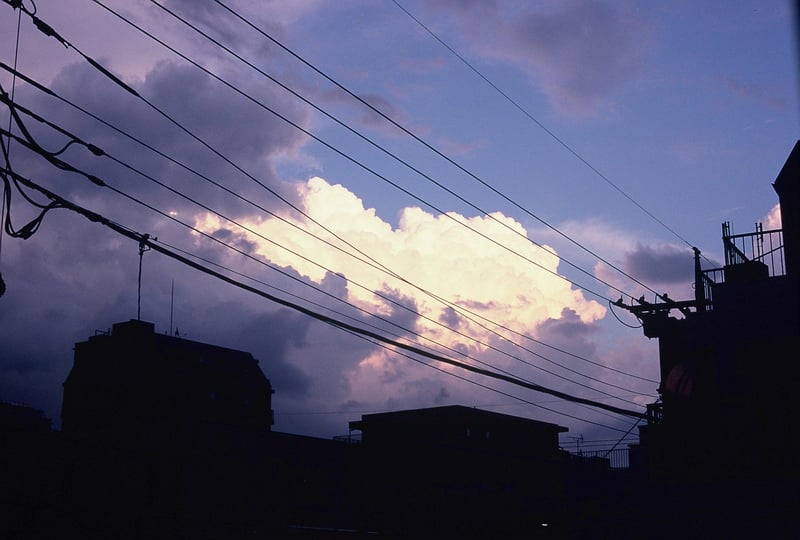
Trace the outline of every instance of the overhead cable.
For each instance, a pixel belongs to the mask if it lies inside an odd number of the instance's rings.
[[[61,170],[77,173],[89,179],[98,186],[105,187],[157,213],[163,217],[171,220],[205,237],[210,238],[228,247],[233,247],[186,223],[111,186],[100,178],[79,169],[47,153],[39,146],[26,139],[14,136],[21,144],[28,147],[38,153]],[[601,394],[616,398],[621,401],[636,405],[636,403],[560,375],[455,329],[449,328],[438,321],[413,310],[391,298],[376,292],[356,282],[350,282],[400,307],[411,311],[416,315],[496,352],[534,368]],[[101,152],[112,160],[194,204],[251,233],[284,249],[280,244],[220,213],[175,189],[112,156]],[[413,330],[405,328],[370,312],[370,315],[445,349],[485,366],[490,367],[487,363],[468,354],[423,335]],[[627,391],[633,390],[563,367],[570,371],[601,384]],[[329,272],[334,273],[331,269],[325,268],[314,261],[291,250],[288,251]],[[21,129],[29,138],[29,133],[17,116],[16,111],[12,111]],[[339,301],[343,300],[307,283],[307,285]],[[494,367],[501,372],[512,376],[510,372]],[[62,133],[69,134],[65,129],[59,128]],[[539,357],[545,358],[537,353],[532,353]],[[43,218],[47,208],[39,218]],[[241,253],[245,252],[235,249]]]
[[[534,391],[551,395],[576,403],[580,403],[632,418],[645,418],[645,413],[616,407],[589,399],[571,395],[557,390],[521,380],[515,377],[468,364],[398,341],[387,338],[379,334],[325,315],[265,292],[213,270],[178,254],[162,246],[153,238],[117,223],[99,214],[67,200],[12,171],[5,171],[22,184],[39,192],[61,207],[68,209],[81,215],[93,222],[98,223],[138,243],[143,244],[160,253],[187,266],[241,289],[303,314],[334,327],[359,334],[422,357],[480,375]]]
[[[281,82],[189,22],[155,0],[150,0],[163,10],[229,54],[319,112],[362,140],[427,180],[444,191],[506,229],[562,261],[574,269],[605,285],[614,290],[633,299],[631,295],[567,259],[548,247],[534,240],[491,213],[462,196],[408,162],[316,104],[312,101]],[[393,183],[389,184],[418,201],[440,212],[445,213],[428,202]]]
[[[213,0],[219,5],[238,19],[266,38],[357,101],[438,156],[529,216],[596,259],[602,262],[647,290],[660,297],[659,293],[585,246],[523,206],[453,159],[379,109],[288,47],[261,28],[257,26],[220,0]],[[595,276],[591,276],[596,280],[629,297],[633,300],[633,296],[620,290],[616,287]],[[574,265],[556,254],[552,253],[568,264]],[[160,6],[155,0],[150,1]]]
[[[63,97],[23,74],[17,73],[19,77],[44,92],[56,98],[87,115],[124,136],[230,194],[308,235],[380,271],[387,272],[386,268],[360,258],[323,238],[317,236],[311,232],[257,204],[250,198],[246,198],[185,164],[167,155],[143,141],[131,135]],[[480,314],[432,293],[389,270],[390,275],[406,283],[427,295],[455,309],[471,321],[507,342],[520,348],[552,364],[582,376],[587,376],[510,340],[505,336],[469,316],[479,318],[528,341],[534,342],[571,357],[626,376],[657,384],[657,381],[626,372],[586,358],[546,343],[494,321]],[[57,126],[28,111],[35,119],[44,122],[87,147],[94,155],[101,155],[103,151],[91,144],[84,142]],[[0,67],[9,71],[9,67],[0,62]],[[269,242],[275,243],[272,239],[264,238]],[[613,384],[609,386],[626,389]],[[21,111],[27,111],[24,107],[19,107]],[[155,179],[148,179],[162,185]],[[283,245],[275,244],[284,249]],[[409,309],[401,304],[403,309]]]
[[[164,42],[146,30],[97,0],[92,0],[97,4],[174,53],[219,82],[303,133],[326,148],[372,175],[434,210],[446,218],[468,229],[477,235],[546,272],[581,289],[586,292],[603,300],[610,301],[608,297],[565,277],[485,234],[449,213],[426,201],[337,147],[293,121],[273,108],[263,103]],[[205,141],[180,124],[146,98],[138,96],[147,104],[190,136],[205,146],[219,157],[247,176],[251,176]],[[594,276],[590,277],[614,289],[621,294],[633,298],[630,294],[626,293]]]
[[[594,173],[638,208],[689,247],[694,248],[692,244],[630,196],[625,191],[589,162],[579,153],[537,119],[527,110],[494,83],[463,56],[443,40],[418,18],[396,0],[391,0],[394,4],[426,32],[451,53],[460,61],[516,108],[532,121],[549,136]],[[627,274],[617,269],[629,278]]]

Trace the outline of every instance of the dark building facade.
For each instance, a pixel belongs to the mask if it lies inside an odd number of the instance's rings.
[[[270,501],[275,489],[267,481],[271,464],[267,458],[272,420],[271,403],[272,387],[251,354],[156,333],[152,323],[133,320],[113,325],[111,333],[97,335],[75,345],[74,365],[65,382],[62,415],[62,435],[67,464],[64,475],[64,511],[70,518],[71,532],[91,537],[93,530],[100,536],[122,538],[172,537],[215,538],[247,538],[267,534],[278,518]]]
[[[800,183],[800,145],[798,141],[774,184],[779,197],[783,228],[766,232],[759,224],[753,233],[732,234],[728,223],[723,224],[724,268],[700,269],[699,252],[696,256],[695,300],[684,302],[667,301],[630,307],[641,319],[646,336],[658,339],[661,376],[660,401],[650,406],[650,423],[640,429],[641,443],[654,473],[667,477],[744,478],[798,476],[797,455],[800,436],[795,420],[800,408],[793,394],[800,380],[794,364],[800,356],[800,236],[798,187]]]
[[[62,426],[65,433],[104,435],[109,437],[134,438],[145,432],[149,437],[159,436],[159,443],[191,441],[192,437],[230,433],[259,432],[269,431],[272,424],[271,398],[273,389],[253,356],[249,353],[156,333],[152,323],[136,320],[114,324],[109,334],[99,334],[75,345],[74,364],[64,384],[64,397],[62,409]]]
[[[640,444],[631,459],[647,482],[643,485],[649,495],[649,508],[638,507],[632,498],[631,503],[649,523],[673,508],[680,517],[662,530],[663,535],[683,534],[746,537],[795,537],[799,528],[795,513],[800,501],[798,457],[800,438],[797,421],[800,405],[794,394],[800,382],[795,364],[800,356],[800,202],[800,144],[798,140],[773,185],[779,197],[782,229],[765,231],[759,223],[753,233],[733,234],[729,223],[723,223],[724,267],[701,269],[700,252],[695,250],[695,299],[676,302],[664,296],[652,304],[641,298],[637,305],[624,306],[640,318],[646,337],[659,339],[660,400],[648,406],[648,423],[640,428]]]
[[[558,446],[558,434],[568,430],[558,425],[462,406],[455,405],[441,407],[364,415],[361,420],[350,423],[350,429],[361,432],[362,458],[359,462],[364,480],[365,506],[376,529],[391,532],[403,537],[463,537],[474,538],[515,537],[520,534],[530,537],[544,537],[549,530],[556,530],[564,516],[560,513],[564,500],[562,472],[564,456]]]

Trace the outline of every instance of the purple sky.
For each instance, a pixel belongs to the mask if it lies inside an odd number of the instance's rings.
[[[90,0],[36,1],[37,15],[77,49],[95,59],[201,140],[196,140],[95,69],[76,52],[39,33],[26,15],[22,15],[17,69],[130,137],[17,79],[15,101],[108,153],[101,158],[74,144],[59,157],[103,179],[108,185],[163,212],[159,214],[73,173],[58,170],[16,141],[9,146],[12,169],[60,195],[142,233],[247,276],[241,280],[281,297],[476,365],[488,366],[561,391],[634,410],[653,400],[658,376],[657,344],[616,320],[606,301],[660,291],[674,298],[691,298],[692,245],[717,264],[721,259],[720,222],[731,221],[736,232],[778,226],[770,213],[778,200],[770,186],[798,136],[798,57],[791,1],[747,2],[506,1],[404,0],[397,2],[481,74],[470,68],[393,2],[225,1],[226,5],[309,63],[304,63],[212,1],[170,0],[162,4],[264,72],[246,65],[151,2],[102,2],[227,82],[216,80]],[[188,339],[251,351],[273,383],[277,430],[321,436],[340,434],[363,413],[458,403],[557,423],[588,440],[619,438],[633,421],[438,365],[440,371],[200,274],[152,251],[144,254],[142,318],[169,332],[171,289],[174,281],[173,325]],[[43,409],[58,425],[62,384],[71,366],[73,344],[136,315],[138,245],[67,210],[53,210],[27,241],[3,235],[0,268],[8,290],[0,302],[0,397]],[[0,61],[13,66],[18,14],[4,3],[0,7]],[[55,152],[69,139],[23,116],[36,142]],[[14,189],[10,216],[18,229],[39,213]],[[389,117],[400,129],[330,82],[331,78]],[[2,70],[0,84],[10,94],[13,78]],[[8,108],[0,110],[3,130],[9,126]],[[623,312],[616,314],[628,325],[638,322]]]

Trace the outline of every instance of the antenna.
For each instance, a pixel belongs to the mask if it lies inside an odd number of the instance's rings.
[[[174,279],[172,279],[171,284],[171,291],[170,314],[170,322],[169,326],[170,330],[170,335],[173,335],[173,318],[174,296]]]
[[[141,239],[139,245],[139,254],[138,277],[137,306],[137,320],[141,320],[141,289],[142,267],[142,261],[144,252],[150,250],[150,247],[146,244],[149,238],[149,234],[144,234]]]

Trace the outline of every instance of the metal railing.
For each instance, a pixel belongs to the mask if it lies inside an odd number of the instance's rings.
[[[611,468],[616,469],[626,469],[630,467],[629,456],[629,449],[625,448],[617,448],[612,450],[579,450],[576,452],[572,452],[571,455],[579,459],[582,458],[584,459],[597,458],[607,459]]]
[[[358,445],[362,444],[362,433],[351,433],[347,435],[335,436],[332,439],[339,442],[343,442],[350,445]]]
[[[737,267],[749,264],[763,264],[769,277],[781,276],[786,274],[782,229],[764,231],[761,224],[756,224],[756,232],[736,235],[730,233],[730,224],[726,222],[722,224],[723,232],[723,244],[725,252],[725,267],[706,269],[702,271],[704,294],[705,299],[709,302],[709,310],[713,304],[713,285],[726,282],[726,269],[730,267]]]
[[[776,276],[785,275],[785,263],[784,258],[782,229],[764,231],[760,223],[756,224],[756,232],[741,234],[730,234],[730,225],[727,221],[723,226],[723,243],[725,251],[725,266],[744,264],[750,262],[760,262],[767,266],[770,276]]]

